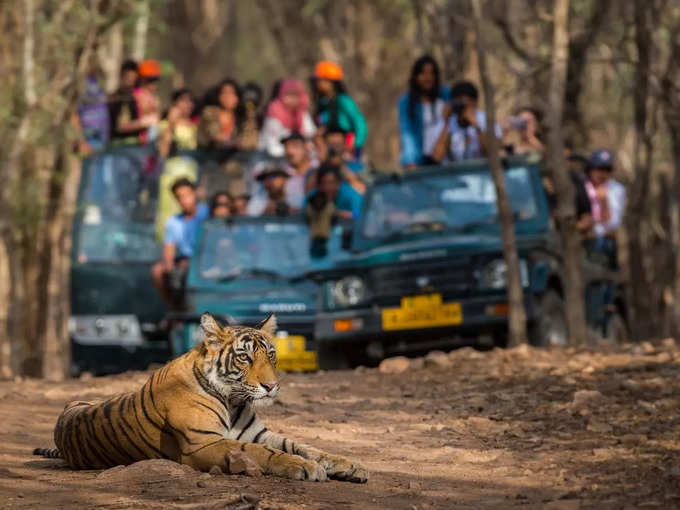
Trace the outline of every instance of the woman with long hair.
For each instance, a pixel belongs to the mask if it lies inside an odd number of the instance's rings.
[[[338,64],[328,61],[321,61],[316,65],[314,74],[312,78],[312,86],[316,105],[317,121],[322,126],[336,129],[340,128],[347,133],[346,142],[349,149],[358,157],[363,149],[367,135],[367,126],[364,116],[352,98],[347,92],[343,82],[343,70]]]
[[[162,156],[166,157],[178,150],[192,150],[196,149],[197,141],[197,128],[195,120],[192,117],[195,106],[193,95],[189,89],[183,88],[173,92],[171,100],[171,105],[160,124],[159,129],[158,151]]]
[[[280,157],[284,155],[283,139],[294,133],[299,133],[306,139],[310,139],[314,135],[316,128],[309,110],[309,98],[302,82],[294,78],[286,78],[280,84],[276,97],[269,103],[260,136],[259,148],[267,151],[271,157]]]
[[[434,58],[428,55],[424,55],[417,59],[412,66],[408,91],[400,97],[398,104],[401,150],[401,164],[407,168],[414,168],[420,165],[434,164],[431,154],[440,131],[444,108],[449,98],[449,89],[441,85],[439,66]]]
[[[241,92],[237,82],[231,79],[226,79],[209,91],[206,95],[198,129],[198,140],[200,146],[210,148],[230,148],[238,150],[240,143],[239,137],[243,118],[243,109],[241,99]]]

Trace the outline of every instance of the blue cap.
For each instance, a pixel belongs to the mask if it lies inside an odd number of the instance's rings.
[[[605,168],[612,169],[614,162],[614,155],[610,150],[606,149],[598,149],[593,152],[590,157],[588,162],[590,168]]]

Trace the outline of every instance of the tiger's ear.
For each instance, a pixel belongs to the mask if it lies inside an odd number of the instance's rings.
[[[277,329],[277,321],[276,317],[274,313],[270,313],[268,317],[255,328],[271,336],[275,336]]]
[[[222,343],[221,335],[222,329],[211,313],[205,312],[200,316],[200,324],[204,334],[204,341],[211,346],[215,346]]]

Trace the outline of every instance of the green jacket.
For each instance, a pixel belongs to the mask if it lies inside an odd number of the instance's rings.
[[[345,131],[354,133],[355,137],[354,146],[361,149],[365,143],[367,135],[367,126],[364,116],[353,99],[348,95],[340,92],[334,100],[327,98],[320,98],[319,111],[321,122],[325,127],[331,123],[332,115],[332,102],[337,100],[337,117],[336,121],[339,127]]]

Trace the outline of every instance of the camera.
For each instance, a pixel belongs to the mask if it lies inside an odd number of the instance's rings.
[[[527,129],[528,124],[526,119],[520,116],[514,116],[510,117],[510,124],[511,128],[518,131],[523,131]]]
[[[466,109],[466,104],[459,100],[454,100],[451,106],[452,113],[456,115],[457,120],[458,124],[461,128],[466,128],[471,124],[467,120],[463,118],[463,114]]]
[[[312,195],[309,199],[309,203],[313,210],[320,211],[325,208],[326,204],[327,204],[328,200],[325,194],[318,192]]]
[[[452,113],[458,117],[460,117],[465,110],[466,106],[463,102],[458,100],[454,100],[452,103],[451,109]]]
[[[288,216],[290,213],[290,207],[286,202],[282,201],[281,201],[276,204],[275,213],[275,215],[281,217]]]

